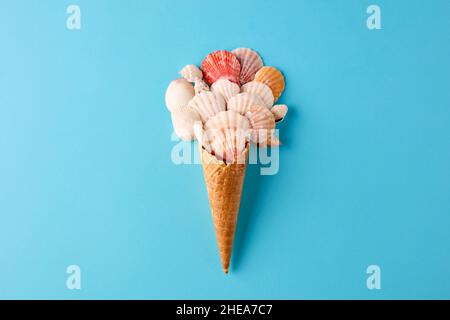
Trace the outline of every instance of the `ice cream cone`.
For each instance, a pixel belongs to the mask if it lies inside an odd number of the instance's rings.
[[[203,170],[215,229],[222,266],[224,273],[228,273],[235,231],[246,169],[248,161],[248,156],[249,146],[247,145],[242,157],[237,161],[230,164],[226,164],[218,159],[203,148],[201,150]]]

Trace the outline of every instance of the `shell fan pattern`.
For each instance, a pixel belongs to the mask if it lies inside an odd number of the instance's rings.
[[[276,125],[286,117],[288,107],[284,104],[274,105],[279,99],[285,88],[285,78],[279,69],[269,66],[264,66],[262,57],[255,51],[249,48],[239,48],[232,50],[218,50],[207,55],[198,66],[194,64],[188,64],[178,72],[182,77],[171,82],[167,89],[165,97],[167,109],[171,112],[172,123],[176,135],[185,141],[197,139],[201,147],[220,161],[228,164],[236,162],[244,153],[248,144],[252,143],[263,147],[280,145],[281,143],[275,134]]]

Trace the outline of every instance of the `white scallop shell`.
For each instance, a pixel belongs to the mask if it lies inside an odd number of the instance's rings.
[[[254,80],[256,72],[263,67],[263,62],[261,58],[258,53],[248,48],[239,48],[232,51],[232,52],[238,59],[241,65],[240,80],[241,85],[249,82]]]
[[[196,94],[198,94],[203,91],[210,91],[210,87],[208,86],[204,80],[196,80],[194,86],[195,95]]]
[[[237,128],[246,129],[250,128],[250,124],[249,120],[245,117],[236,112],[231,110],[223,111],[218,113],[207,121],[204,126],[206,130],[213,129],[218,129],[220,130],[226,128]]]
[[[274,97],[272,91],[268,86],[263,83],[258,82],[254,81],[252,81],[242,86],[241,91],[243,92],[247,92],[256,94],[260,96],[264,102],[266,107],[269,109],[273,106],[274,101]]]
[[[188,102],[194,97],[194,88],[191,83],[186,80],[182,78],[180,78],[171,82],[168,87],[166,91],[165,98],[165,102],[168,109],[171,113],[174,109],[187,106]]]
[[[256,94],[247,92],[243,92],[234,96],[228,101],[227,108],[229,110],[233,110],[243,115],[245,114],[245,113],[251,106],[256,105],[260,105],[265,107],[265,103],[264,102],[260,96]]]
[[[195,136],[194,133],[194,124],[197,122],[201,123],[200,116],[196,110],[190,107],[181,107],[183,108],[178,108],[173,111],[171,115],[172,122],[174,130],[177,136],[181,139],[185,141],[189,141],[193,140]]]
[[[270,110],[274,116],[276,122],[281,122],[285,117],[288,111],[288,107],[287,106],[283,104],[278,104],[280,105],[274,105]]]
[[[230,98],[231,98],[239,93],[240,93],[240,89],[239,85],[230,81],[226,79],[220,79],[212,84],[211,89],[211,91],[218,93],[220,93],[224,98],[227,103]]]
[[[250,123],[251,128],[256,129],[271,129],[275,128],[275,119],[273,114],[268,109],[263,106],[257,105],[253,105],[246,111],[244,115],[246,116]]]
[[[232,110],[228,110],[219,113],[210,119],[205,125],[205,131],[208,137],[211,153],[215,155],[218,159],[222,160],[227,163],[232,163],[238,161],[242,156],[249,138],[250,132],[250,124],[247,118]]]
[[[193,64],[191,64],[186,66],[178,73],[185,79],[190,82],[194,82],[197,80],[202,80],[203,78],[203,74],[201,70],[195,65]]]
[[[205,123],[210,118],[215,115],[221,111],[226,111],[226,104],[224,98],[219,94],[209,91],[202,91],[189,101],[188,106],[194,108],[199,114],[203,123]]]
[[[252,129],[251,136],[251,141],[254,143],[260,143],[268,140],[272,132],[275,127],[275,119],[273,115],[270,110],[263,106],[257,105],[253,105],[245,112],[245,116],[248,118]]]

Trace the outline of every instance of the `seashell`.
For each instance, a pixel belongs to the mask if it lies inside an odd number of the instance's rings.
[[[190,82],[194,82],[197,80],[202,80],[203,78],[203,74],[201,70],[195,65],[194,64],[190,64],[190,65],[185,66],[179,73],[183,78]]]
[[[254,81],[252,81],[242,86],[241,91],[256,94],[260,96],[260,97],[264,102],[266,107],[269,109],[273,106],[274,101],[274,97],[272,91],[268,86],[263,83]]]
[[[235,83],[239,83],[240,64],[237,57],[230,52],[225,50],[220,50],[209,54],[201,63],[201,69],[202,69],[205,81],[210,85],[220,79],[226,79]]]
[[[265,104],[261,97],[254,93],[245,92],[238,94],[229,99],[227,107],[228,110],[233,110],[243,115],[244,115],[247,110],[252,106],[256,105],[260,105],[265,107]]]
[[[256,72],[263,67],[263,62],[261,58],[258,53],[248,48],[239,48],[232,51],[232,52],[238,59],[241,65],[241,69],[239,79],[241,85],[249,82],[254,80]]]
[[[207,121],[204,126],[206,130],[213,129],[234,128],[239,128],[246,129],[250,128],[250,124],[249,120],[245,117],[236,112],[231,110],[223,111],[218,113]]]
[[[173,110],[178,108],[187,106],[188,102],[194,97],[194,88],[191,83],[189,83],[186,79],[180,78],[171,82],[168,87],[165,94],[165,102],[168,110],[172,112]]]
[[[221,111],[226,111],[226,104],[224,98],[219,94],[209,91],[202,91],[189,101],[188,106],[194,108],[199,114],[203,123],[205,123],[210,118]]]
[[[212,84],[211,89],[212,92],[220,93],[224,98],[226,102],[232,97],[240,93],[240,89],[239,85],[226,79],[220,79]]]
[[[288,111],[288,107],[287,106],[283,104],[278,104],[280,105],[274,105],[270,110],[274,116],[276,122],[281,122],[285,117]]]
[[[195,136],[194,133],[194,124],[197,122],[201,123],[200,116],[196,110],[190,107],[181,107],[183,108],[178,108],[172,112],[171,116],[173,127],[175,132],[178,137],[185,141],[189,141],[193,140]]]
[[[276,102],[281,95],[285,87],[285,81],[284,77],[280,71],[273,67],[264,66],[258,71],[255,76],[255,81],[259,82],[264,83],[269,86],[272,91],[274,98]]]
[[[275,119],[273,114],[268,109],[263,106],[257,105],[253,105],[246,111],[244,115],[249,119],[250,125],[252,129],[275,129]]]
[[[273,115],[270,110],[263,106],[259,105],[253,105],[246,111],[244,115],[249,119],[250,125],[252,129],[251,136],[251,141],[255,143],[260,143],[266,141],[270,136],[272,131],[275,127],[275,119]]]
[[[209,139],[209,145],[212,153],[220,160],[222,160],[227,163],[232,163],[238,161],[242,155],[249,139],[250,129],[250,123],[247,118],[234,111],[228,110],[219,113],[208,120],[204,127]]]
[[[198,94],[203,91],[210,91],[210,89],[209,87],[204,80],[196,80],[194,86],[195,95],[196,94]]]

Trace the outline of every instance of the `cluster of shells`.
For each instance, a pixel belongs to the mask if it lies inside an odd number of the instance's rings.
[[[276,123],[282,121],[286,115],[288,108],[283,104],[275,104],[281,95],[285,87],[285,79],[281,72],[274,67],[264,65],[262,60],[258,53],[248,48],[239,48],[232,51],[220,50],[209,54],[202,62],[200,68],[193,64],[185,66],[180,72],[182,77],[171,82],[167,89],[165,97],[166,105],[170,112],[175,133],[184,141],[190,141],[196,139],[203,148],[224,162],[231,163],[237,160],[243,153],[247,144],[252,143],[264,146],[280,145],[280,141],[273,135]]]

